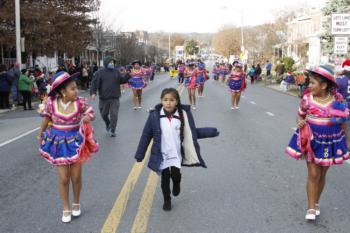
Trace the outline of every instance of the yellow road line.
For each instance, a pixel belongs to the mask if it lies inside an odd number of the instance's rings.
[[[135,217],[131,232],[134,233],[145,233],[147,230],[148,223],[149,217],[153,203],[153,201],[157,185],[159,178],[157,174],[155,172],[151,171],[148,178],[147,182],[137,213],[136,217]]]
[[[153,142],[153,139],[148,147],[144,160],[140,163],[135,163],[132,168],[132,169],[117,198],[112,209],[105,222],[101,230],[101,233],[115,233],[118,228],[121,219],[125,211],[129,198],[131,194],[134,189],[135,185],[138,180],[145,163],[148,159]]]
[[[159,178],[157,174],[151,171],[148,178],[140,203],[138,209],[136,216],[134,220],[133,225],[131,231],[133,233],[146,233],[149,219],[156,189]],[[179,93],[181,97],[181,95],[184,89],[184,85],[183,84],[177,89],[179,89]]]

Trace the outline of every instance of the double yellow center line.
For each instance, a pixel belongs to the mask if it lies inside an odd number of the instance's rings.
[[[127,179],[124,184],[101,230],[101,233],[115,233],[119,226],[121,219],[123,216],[130,196],[133,191],[141,173],[145,163],[147,162],[150,155],[152,144],[153,146],[153,139],[147,149],[146,154],[144,160],[140,163],[135,163],[132,168]],[[154,196],[159,178],[157,174],[151,171],[148,178],[142,197],[140,203],[137,213],[132,226],[131,232],[136,233],[142,233],[147,231],[149,217],[153,203]],[[185,86],[181,85],[177,88],[180,94],[181,95]]]

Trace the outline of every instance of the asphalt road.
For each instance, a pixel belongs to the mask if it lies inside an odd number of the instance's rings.
[[[220,137],[200,140],[201,153],[209,168],[182,168],[183,178],[180,197],[173,198],[173,210],[167,213],[162,210],[162,196],[158,177],[147,168],[147,164],[136,164],[133,158],[141,132],[148,114],[146,110],[159,102],[161,90],[166,87],[178,87],[177,80],[171,80],[165,75],[161,75],[145,89],[143,109],[134,111],[132,107],[131,91],[127,91],[122,97],[116,138],[109,138],[104,131],[104,125],[97,111],[97,119],[93,124],[101,150],[84,166],[83,177],[83,189],[81,197],[82,216],[65,225],[60,220],[62,208],[57,189],[57,179],[55,168],[38,156],[34,130],[40,125],[40,117],[34,112],[16,111],[0,115],[0,232],[31,233],[41,232],[60,233],[116,232],[183,233],[243,232],[280,233],[309,232],[325,233],[330,232],[350,232],[348,217],[350,207],[349,196],[350,164],[335,166],[330,169],[326,186],[321,202],[322,213],[315,223],[309,223],[304,220],[307,205],[305,188],[306,178],[306,164],[302,161],[296,161],[284,155],[284,149],[292,135],[295,124],[295,116],[299,102],[297,98],[267,88],[260,84],[248,87],[241,102],[239,110],[230,110],[230,96],[227,88],[211,80],[207,82],[203,98],[198,100],[197,109],[193,111],[197,127],[212,126],[219,128]],[[188,103],[187,91],[182,91],[182,103]],[[96,110],[98,102],[91,102]]]

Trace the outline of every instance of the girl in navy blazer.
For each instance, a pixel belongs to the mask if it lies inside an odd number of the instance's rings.
[[[179,94],[177,90],[173,88],[167,88],[162,91],[161,98],[161,104],[156,105],[155,109],[151,110],[144,128],[142,134],[135,157],[138,163],[144,159],[148,146],[153,139],[148,167],[159,174],[161,174],[161,186],[164,199],[163,209],[166,211],[171,211],[171,198],[170,179],[173,183],[172,195],[178,196],[180,192],[181,175],[180,170],[181,166],[194,166],[207,167],[200,154],[200,148],[197,139],[219,136],[219,133],[216,128],[196,128],[192,114],[190,110],[190,106],[181,104]]]

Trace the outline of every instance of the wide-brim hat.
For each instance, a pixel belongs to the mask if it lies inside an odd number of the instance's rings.
[[[317,74],[325,78],[330,81],[337,86],[336,79],[335,81],[334,73],[332,69],[326,66],[322,65],[314,67],[307,69],[308,72],[312,74],[312,73]]]
[[[244,66],[239,62],[237,61],[234,65],[235,68],[241,68]]]
[[[61,85],[65,82],[69,80],[73,80],[77,78],[80,74],[79,72],[73,73],[75,74],[69,75],[67,72],[61,71],[57,73],[51,78],[52,83],[50,91],[48,95],[53,96],[51,95],[55,95],[58,88]]]
[[[140,60],[135,60],[132,62],[132,66],[136,65],[134,64],[139,64],[141,67],[142,64]]]

